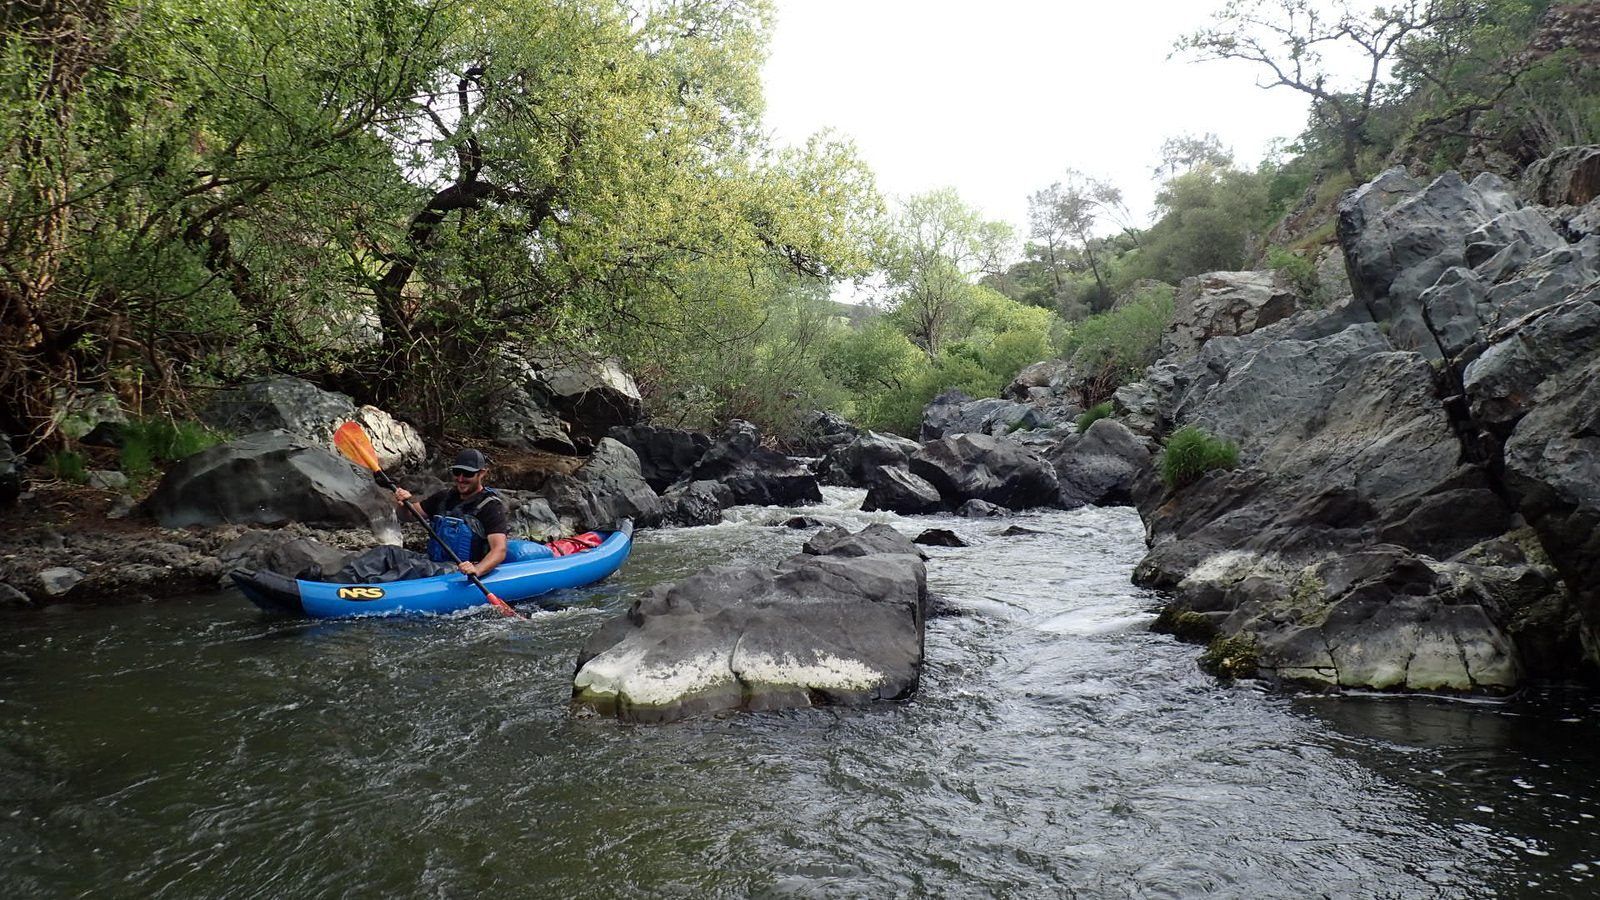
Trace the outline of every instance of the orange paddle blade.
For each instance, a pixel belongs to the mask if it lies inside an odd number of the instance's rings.
[[[521,618],[521,615],[505,601],[486,589],[485,594],[489,601],[504,615],[508,617]]]
[[[376,452],[369,438],[359,424],[353,421],[349,421],[340,426],[334,433],[333,440],[336,449],[349,460],[374,472],[378,472],[381,468]]]

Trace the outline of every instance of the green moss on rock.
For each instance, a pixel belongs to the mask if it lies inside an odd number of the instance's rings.
[[[1217,636],[1218,629],[1212,618],[1201,613],[1173,605],[1169,605],[1163,609],[1151,627],[1154,632],[1171,634],[1181,641],[1192,643],[1206,642]]]
[[[1200,665],[1203,670],[1217,677],[1229,680],[1255,677],[1259,668],[1259,657],[1257,643],[1252,635],[1242,633],[1233,635],[1214,637],[1201,657]]]

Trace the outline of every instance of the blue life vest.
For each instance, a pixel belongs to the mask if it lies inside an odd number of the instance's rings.
[[[476,514],[488,502],[504,502],[494,490],[485,488],[479,497],[470,502],[432,516],[431,523],[435,533],[444,546],[430,537],[427,553],[430,559],[439,562],[454,562],[443,547],[448,546],[460,560],[477,562],[488,553],[488,543],[484,529]]]

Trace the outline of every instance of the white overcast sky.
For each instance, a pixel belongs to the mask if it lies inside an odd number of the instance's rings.
[[[1306,103],[1286,87],[1267,91],[1256,86],[1257,72],[1245,64],[1167,60],[1174,39],[1204,24],[1222,0],[1143,0],[1116,2],[989,0],[781,0],[764,77],[768,126],[781,143],[797,144],[819,129],[831,128],[854,139],[885,193],[899,197],[949,185],[990,218],[1008,221],[1025,237],[1027,197],[1074,168],[1119,186],[1142,222],[1151,209],[1160,143],[1169,136],[1215,132],[1243,166],[1261,161],[1272,138],[1294,136],[1305,123]]]

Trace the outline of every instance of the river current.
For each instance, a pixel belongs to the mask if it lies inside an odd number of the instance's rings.
[[[232,591],[139,605],[61,606],[0,617],[0,883],[9,897],[744,897],[1502,897],[1600,896],[1600,697],[1548,687],[1499,702],[1384,696],[1297,696],[1217,683],[1195,667],[1200,649],[1148,631],[1160,601],[1128,580],[1143,550],[1143,528],[1131,510],[1094,508],[985,521],[859,512],[860,491],[831,490],[820,508],[736,508],[722,526],[640,532],[632,560],[609,582],[559,596],[564,608],[512,623],[485,612],[438,618],[309,622],[266,617]],[[794,511],[858,528],[885,521],[911,535],[939,526],[966,537],[970,548],[930,548],[929,580],[942,614],[928,621],[924,680],[906,703],[716,717],[645,727],[570,711],[573,662],[586,637],[648,587],[717,562],[776,563],[816,531],[781,527]],[[1002,537],[1013,524],[1039,533]]]

